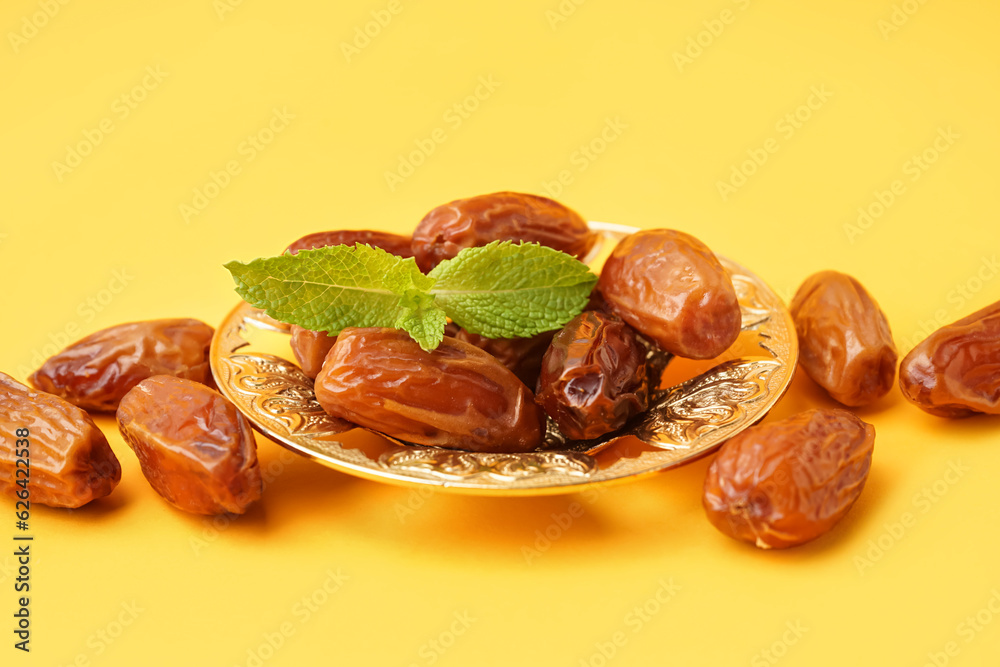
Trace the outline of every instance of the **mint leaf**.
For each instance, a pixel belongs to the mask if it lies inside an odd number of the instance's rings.
[[[535,244],[515,245],[508,241],[463,250],[454,258],[441,263],[428,276],[421,273],[412,258],[403,259],[367,245],[332,246],[243,263],[233,261],[224,266],[232,273],[239,295],[277,320],[336,335],[345,327],[390,327],[406,330],[424,350],[433,350],[440,344],[448,317],[471,332],[490,337],[525,337],[560,327],[582,310],[597,279],[584,264],[561,252]]]
[[[346,327],[396,327],[398,322],[424,323],[419,333],[427,343],[435,339],[426,327],[440,320],[442,331],[444,314],[433,316],[433,298],[427,294],[435,281],[420,272],[412,258],[402,259],[383,250],[357,243],[353,248],[341,245],[301,251],[297,254],[255,260],[247,264],[233,261],[225,265],[236,281],[236,291],[248,302],[281,321],[311,329],[336,334]]]
[[[428,275],[436,281],[430,292],[435,296],[435,304],[458,324],[470,332],[493,338],[506,337],[526,337],[562,326],[584,309],[597,278],[585,265],[569,255],[545,246],[495,241],[485,246],[464,249],[455,257],[439,264]]]
[[[413,309],[401,315],[392,326],[407,331],[414,340],[426,351],[430,351],[436,349],[443,339],[447,318],[444,311],[437,307]]]

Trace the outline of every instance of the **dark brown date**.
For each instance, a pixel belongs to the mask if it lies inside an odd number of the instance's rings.
[[[720,355],[736,341],[741,327],[741,311],[731,279],[710,249],[693,236],[675,230],[655,229],[637,232],[623,239],[616,247],[604,265],[597,287],[612,310],[639,332],[668,352],[681,357],[696,359],[708,359]]]
[[[496,240],[504,240],[539,243],[582,259],[593,246],[596,236],[578,214],[559,203],[545,197],[511,192],[500,192],[464,199],[456,200],[433,209],[423,218],[414,231],[412,248],[418,265],[425,273],[444,260],[452,258],[465,248],[482,246]]]
[[[885,314],[861,284],[851,276],[833,271],[822,271],[806,279],[793,298],[790,309],[794,320],[800,346],[799,363],[807,374],[836,400],[848,406],[861,406],[870,404],[890,391],[895,380],[897,352]]]
[[[106,438],[87,413],[57,396],[33,390],[5,374],[0,373],[0,460],[0,493],[24,500],[16,494],[25,488],[18,481],[26,482],[30,492],[29,502],[55,507],[76,508],[111,493],[121,479],[121,467]],[[24,439],[14,437],[20,428],[30,432]],[[18,459],[26,460],[29,467],[17,463]],[[26,447],[28,455],[19,455]]]
[[[709,468],[704,486],[703,505],[712,524],[724,534],[765,549],[792,547],[816,538],[831,529],[849,510],[861,493],[870,469],[875,433],[874,428],[845,409],[808,410],[788,419],[750,427],[725,443]]]
[[[71,345],[45,362],[28,380],[35,388],[57,395],[84,409],[96,411],[114,411],[125,394],[141,381],[155,375],[171,375],[205,383],[210,376],[209,349],[213,333],[212,327],[196,319],[161,319],[117,325],[97,332]]]
[[[381,328],[347,328],[340,333],[314,385],[319,404],[331,415],[411,443],[484,452],[528,452],[540,446],[543,433],[543,414],[534,402],[532,392],[495,358],[473,345],[446,336],[435,351],[425,352],[405,331]]]
[[[116,414],[121,435],[136,454],[144,475],[155,491],[180,510],[199,514],[243,513],[262,493],[262,481],[256,453],[256,443],[249,421],[222,395],[201,384],[170,376],[158,376],[141,381],[123,398]]]
[[[336,336],[332,336],[326,333],[305,329],[297,325],[291,325],[291,337],[290,344],[294,354],[301,368],[308,377],[315,379],[321,370],[324,359],[336,340]]]
[[[336,245],[344,245],[353,246],[357,243],[365,244],[382,249],[394,255],[405,258],[413,256],[410,237],[386,232],[363,230],[339,230],[313,233],[300,238],[289,245],[285,253],[296,254],[301,250],[307,250]]]
[[[447,326],[445,334],[476,346],[493,356],[518,377],[528,387],[534,387],[539,377],[543,357],[556,332],[552,331],[544,332],[528,338],[497,338],[493,339],[469,332],[452,323]]]
[[[1000,414],[1000,300],[933,333],[908,353],[901,363],[899,381],[903,395],[914,404],[933,415],[953,418],[966,417],[977,413]]]
[[[556,423],[563,434],[572,439],[582,440],[595,438],[621,427],[631,417],[647,408],[647,388],[645,350],[637,341],[634,331],[619,318],[591,311],[585,311],[569,322],[554,338],[544,357],[536,400]]]
[[[613,312],[611,308],[599,290],[595,287],[590,294],[587,305],[584,308],[585,311],[597,311],[606,314],[612,314]]]

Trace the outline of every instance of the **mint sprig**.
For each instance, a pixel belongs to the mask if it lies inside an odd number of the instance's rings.
[[[424,276],[412,258],[402,259],[371,245],[331,246],[244,263],[233,261],[225,265],[236,281],[236,291],[243,299],[279,320],[311,329],[336,334],[346,327],[391,327],[405,330],[427,351],[435,348],[441,343],[447,317],[473,333],[491,337],[526,337],[562,326],[583,309],[597,278],[583,263],[564,253],[538,244],[516,244],[506,241],[463,250],[455,258],[444,261]]]

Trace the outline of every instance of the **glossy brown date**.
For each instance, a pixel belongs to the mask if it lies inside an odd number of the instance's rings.
[[[455,201],[439,206],[426,214],[414,231],[412,248],[418,265],[425,273],[444,260],[452,258],[465,248],[481,246],[496,240],[504,240],[539,243],[582,259],[593,246],[596,236],[578,214],[557,202],[540,196],[510,192],[500,192]]]
[[[862,491],[870,469],[875,433],[874,428],[845,409],[808,410],[788,419],[750,427],[725,443],[709,468],[704,486],[703,505],[712,524],[724,534],[765,549],[792,547],[816,538],[829,530],[847,513]]]
[[[696,359],[708,359],[719,355],[735,342],[741,327],[741,311],[731,279],[710,249],[693,236],[675,230],[656,229],[637,232],[620,241],[602,269],[597,288],[613,311],[639,332],[668,352],[681,357]]]
[[[473,345],[487,352],[515,374],[529,388],[534,387],[540,374],[543,356],[557,331],[544,332],[528,338],[489,338],[469,332],[450,322],[444,334]]]
[[[572,439],[592,439],[619,428],[632,416],[647,408],[647,388],[645,350],[637,341],[634,331],[619,318],[592,311],[585,311],[569,322],[554,338],[544,357],[536,400],[555,421],[563,434]]]
[[[901,363],[899,381],[903,396],[932,415],[955,418],[970,416],[977,413],[1000,414],[1000,300],[933,333],[908,353]]]
[[[37,389],[59,396],[81,408],[96,411],[114,411],[125,394],[141,381],[155,375],[172,375],[204,383],[210,378],[209,349],[213,333],[212,327],[196,319],[161,319],[117,325],[97,332],[73,344],[49,359],[28,380]]]
[[[138,458],[143,474],[155,491],[180,510],[199,514],[244,513],[248,506],[261,496],[262,482],[256,452],[256,445],[249,421],[222,395],[199,383],[170,376],[157,376],[142,381],[123,398],[117,412],[119,430]]]
[[[305,374],[314,380],[321,370],[324,359],[336,340],[336,336],[332,336],[326,333],[305,329],[297,325],[291,325],[291,337],[290,344],[296,359]]]
[[[365,230],[336,230],[309,234],[295,241],[286,248],[286,253],[296,254],[301,250],[307,250],[336,245],[344,245],[353,246],[357,243],[365,244],[382,249],[394,255],[405,258],[413,256],[410,237],[386,232]]]
[[[848,406],[861,406],[870,404],[890,391],[895,379],[897,352],[885,314],[861,284],[851,276],[833,271],[822,271],[806,279],[793,298],[790,310],[794,320],[800,346],[799,363],[807,374],[836,400]]]
[[[58,397],[31,389],[0,372],[0,460],[0,492],[11,497],[53,507],[76,508],[111,493],[121,479],[121,467],[106,438],[86,412]],[[18,495],[26,485],[29,491],[27,499]],[[19,429],[28,429],[24,438],[18,435]],[[18,465],[18,458],[26,462]]]
[[[331,415],[411,443],[484,452],[525,452],[535,450],[542,441],[543,414],[534,402],[532,392],[495,358],[473,345],[448,337],[433,352],[426,352],[404,331],[380,328],[347,328],[341,332],[314,385],[319,404]]]

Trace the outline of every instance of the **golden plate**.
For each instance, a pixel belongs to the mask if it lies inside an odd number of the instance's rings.
[[[217,385],[260,432],[289,449],[338,470],[377,481],[481,495],[523,496],[577,492],[595,485],[628,480],[666,470],[711,453],[727,439],[763,418],[789,386],[799,353],[792,317],[780,299],[759,277],[733,261],[720,257],[736,288],[743,315],[741,335],[726,353],[711,361],[669,360],[650,409],[618,431],[591,442],[567,441],[551,428],[543,450],[526,454],[477,453],[403,444],[356,428],[342,442],[345,429],[323,411],[315,399],[312,382],[291,359],[289,327],[242,301],[221,323],[211,345],[211,366]],[[601,238],[588,263],[597,269],[620,238],[638,230],[628,226],[590,222]]]

